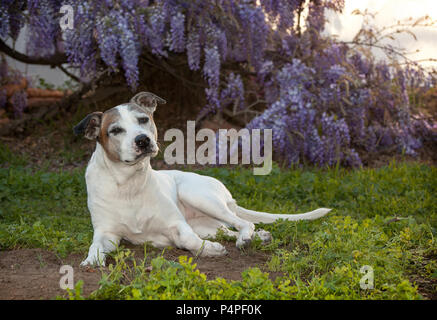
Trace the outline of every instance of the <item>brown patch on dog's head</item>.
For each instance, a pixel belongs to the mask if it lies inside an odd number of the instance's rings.
[[[94,112],[88,115],[75,126],[73,130],[76,135],[84,135],[85,138],[92,140],[96,139],[102,146],[110,159],[114,161],[120,161],[117,150],[116,144],[109,139],[108,127],[112,123],[117,121],[119,117],[119,112],[115,107],[104,112]]]
[[[102,122],[98,138],[98,142],[101,144],[109,158],[113,161],[120,161],[119,152],[119,147],[109,136],[108,128],[112,123],[117,122],[120,116],[119,112],[116,107],[111,109],[110,109],[105,112],[102,117]]]

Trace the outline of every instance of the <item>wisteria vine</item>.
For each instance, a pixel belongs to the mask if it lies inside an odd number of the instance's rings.
[[[414,67],[394,67],[364,55],[356,50],[321,35],[324,27],[326,10],[342,11],[344,0],[157,0],[92,0],[77,1],[55,0],[3,0],[0,5],[0,37],[16,39],[20,30],[26,24],[30,25],[26,51],[29,55],[47,57],[58,51],[64,52],[71,67],[79,68],[82,81],[91,80],[102,66],[114,71],[123,70],[128,86],[135,90],[144,71],[139,69],[139,60],[145,51],[163,59],[168,59],[170,54],[185,55],[188,68],[201,73],[207,86],[205,90],[207,101],[204,112],[215,113],[227,108],[239,111],[254,105],[250,92],[257,91],[260,102],[253,111],[259,114],[246,124],[249,129],[260,128],[273,128],[274,151],[289,165],[305,162],[321,165],[341,164],[358,167],[362,162],[358,150],[370,153],[389,148],[412,155],[416,154],[425,138],[436,139],[427,121],[411,119],[411,107],[408,94],[412,87],[423,90],[436,84]],[[74,7],[74,28],[61,31],[57,22],[60,16],[59,9],[65,3]],[[18,94],[15,98],[17,104],[22,104],[26,97]],[[301,13],[308,8],[305,22]]]

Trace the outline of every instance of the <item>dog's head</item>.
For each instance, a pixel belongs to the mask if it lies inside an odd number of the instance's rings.
[[[134,96],[129,103],[122,104],[104,112],[94,112],[88,115],[73,128],[75,135],[82,135],[91,140],[96,139],[101,144],[107,155],[113,161],[120,162],[130,165],[134,164],[146,157],[152,157],[156,156],[159,150],[157,143],[157,130],[152,117],[158,103],[165,105],[166,101],[152,93],[146,92],[141,92]]]

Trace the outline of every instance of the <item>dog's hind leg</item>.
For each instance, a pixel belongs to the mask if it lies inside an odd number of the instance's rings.
[[[225,224],[213,218],[206,216],[198,216],[200,217],[193,218],[187,221],[194,231],[200,238],[205,239],[212,238],[212,239],[216,238],[218,231],[221,230],[225,236],[231,237],[238,238],[240,232],[233,231],[227,228]],[[255,235],[259,237],[263,245],[269,243],[272,239],[270,232],[261,229],[256,231],[255,230]]]
[[[184,172],[173,173],[177,183],[178,193],[178,197],[180,201],[189,206],[196,209],[206,215],[209,216],[237,229],[239,233],[236,243],[237,247],[241,248],[247,245],[251,242],[254,232],[255,227],[254,223],[239,217],[229,206],[236,204],[231,194],[224,185],[218,180],[214,178],[193,173]]]
[[[203,216],[198,216],[194,218],[188,219],[187,222],[198,236],[203,239],[214,238],[216,237],[218,230],[222,229],[227,233],[226,231],[233,232],[226,228],[225,224],[218,220],[208,216],[202,215]]]
[[[200,238],[204,239],[208,239],[208,238],[212,239],[216,238],[218,232],[221,231],[223,232],[225,236],[233,237],[237,238],[239,234],[238,232],[230,230],[224,223],[218,220],[206,215],[201,215],[203,216],[198,216],[194,218],[187,220],[188,224],[191,226],[195,233],[199,235]]]
[[[227,254],[225,247],[220,244],[220,243],[207,240],[203,240],[198,236],[187,222],[183,221],[179,221],[176,225],[168,228],[169,234],[168,236],[177,247],[191,251],[191,253],[195,255],[212,257],[215,256],[222,256]]]
[[[247,221],[238,217],[234,212],[230,210],[226,202],[219,197],[215,197],[213,193],[209,193],[208,191],[188,192],[184,190],[179,190],[179,199],[185,204],[193,207],[206,215],[211,217],[237,229],[239,233],[237,238],[236,245],[239,248],[247,246],[253,238],[255,226],[252,222]]]

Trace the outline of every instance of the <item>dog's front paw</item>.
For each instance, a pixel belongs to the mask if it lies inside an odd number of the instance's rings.
[[[82,267],[89,266],[105,266],[105,260],[101,258],[100,259],[97,257],[92,257],[88,256],[87,259],[86,259],[80,263],[81,268]]]
[[[227,250],[224,246],[217,242],[213,242],[206,240],[205,240],[202,252],[200,254],[201,256],[206,257],[222,256],[227,254]]]

